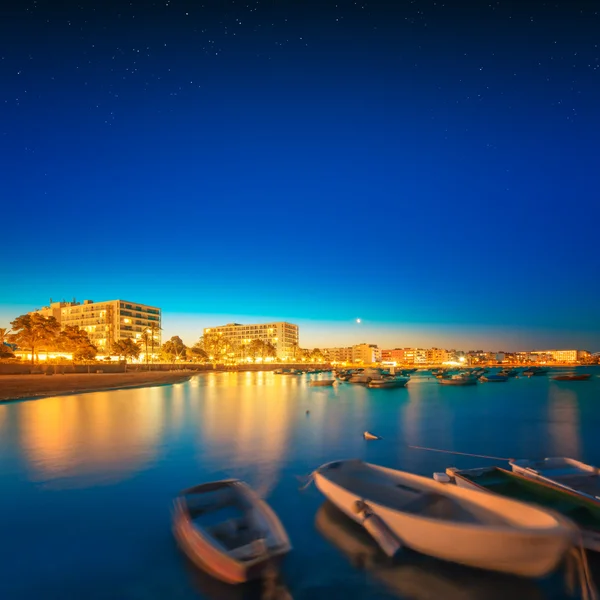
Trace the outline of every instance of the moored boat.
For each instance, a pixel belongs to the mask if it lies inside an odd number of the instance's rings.
[[[587,497],[596,502],[600,507],[600,468],[566,457],[551,457],[540,460],[514,459],[508,462],[514,472],[558,486]]]
[[[570,519],[580,528],[583,546],[589,550],[600,551],[600,502],[596,499],[589,498],[572,490],[552,484],[542,480],[524,476],[517,472],[508,471],[499,467],[492,466],[480,468],[460,470],[452,468],[446,469],[446,472],[456,485],[465,489],[489,492],[497,496],[535,504],[559,513]]]
[[[504,600],[511,598],[534,600],[542,600],[545,596],[536,581],[470,569],[466,574],[463,567],[449,563],[440,562],[417,555],[404,555],[401,560],[390,561],[364,529],[344,514],[329,501],[325,501],[318,510],[315,516],[315,529],[344,556],[353,567],[366,570],[396,597],[414,600]]]
[[[505,368],[497,374],[499,374],[504,375],[510,378],[518,376],[519,372],[519,370],[514,368]]]
[[[371,380],[376,379],[382,378],[382,372],[380,369],[372,368],[363,368],[365,369],[360,369],[353,373],[353,374],[348,381],[349,383],[368,384]]]
[[[574,541],[574,529],[571,523],[559,515],[534,506],[498,496],[492,496],[439,483],[431,479],[366,463],[359,460],[346,460],[325,464],[313,474],[317,487],[328,499],[350,518],[362,524],[363,520],[357,508],[365,505],[401,543],[418,552],[441,559],[474,567],[530,577],[544,576],[555,569]]]
[[[451,385],[458,386],[475,385],[477,382],[477,378],[466,374],[457,374],[447,378],[442,378],[438,379],[438,382],[443,385]]]
[[[251,488],[241,481],[233,479],[203,484],[181,491],[174,503],[173,526],[174,534],[182,550],[195,565],[209,572],[213,576],[232,585],[260,577],[291,548],[288,536],[275,513]]]
[[[309,382],[309,386],[312,387],[324,387],[331,386],[335,383],[335,379],[323,379],[321,380],[313,380]]]
[[[548,369],[544,369],[540,367],[535,366],[523,371],[523,375],[528,376],[526,377],[537,376],[545,375],[548,373]]]
[[[591,379],[591,373],[563,373],[551,377],[552,380],[557,381],[585,381]]]
[[[480,380],[484,382],[504,382],[508,381],[508,376],[506,376],[498,374],[491,374],[487,375],[480,376]]]
[[[394,378],[372,379],[368,384],[368,388],[384,388],[389,389],[394,388],[405,387],[409,380],[404,378],[398,378],[392,377]]]

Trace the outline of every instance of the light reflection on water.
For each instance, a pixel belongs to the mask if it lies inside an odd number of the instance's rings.
[[[300,492],[298,479],[326,461],[354,457],[427,475],[451,465],[464,467],[489,465],[488,460],[411,450],[408,444],[507,457],[570,456],[600,465],[600,445],[598,441],[600,379],[559,385],[543,377],[462,388],[443,388],[433,379],[416,374],[406,389],[374,390],[342,383],[332,388],[308,388],[308,377],[255,373],[209,373],[177,385],[65,396],[0,406],[0,539],[11,540],[11,552],[0,565],[0,585],[11,592],[0,596],[14,598],[158,598],[220,598],[224,592],[201,576],[192,577],[170,534],[170,502],[178,490],[203,481],[225,477],[243,478],[270,502],[286,526],[294,547],[285,565],[284,576],[294,598],[370,598],[420,598],[425,590],[451,590],[455,598],[483,597],[497,588],[499,578],[437,563],[410,563],[376,573],[355,568],[342,551],[315,529],[315,516],[324,499],[314,487]],[[365,442],[361,436],[366,429],[384,437],[380,442]],[[534,597],[561,597],[536,584]],[[503,580],[515,599],[523,588]],[[236,598],[246,594],[237,589]]]

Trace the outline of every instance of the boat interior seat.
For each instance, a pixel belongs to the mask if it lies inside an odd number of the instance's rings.
[[[459,503],[444,495],[433,492],[424,492],[404,505],[401,510],[408,513],[415,514],[419,514],[428,517],[461,522],[476,522],[479,520],[474,513],[471,512]]]
[[[246,518],[231,518],[215,525],[210,526],[206,528],[207,532],[223,545],[230,551],[236,550],[236,549],[250,544],[261,537],[261,533],[257,530],[253,528]]]
[[[242,546],[240,546],[229,551],[230,556],[238,560],[252,560],[261,556],[267,553],[268,549],[264,539],[255,539],[250,542]]]

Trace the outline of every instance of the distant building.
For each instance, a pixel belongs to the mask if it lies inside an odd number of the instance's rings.
[[[161,308],[123,300],[116,300],[97,302],[85,299],[82,303],[74,301],[70,302],[52,302],[47,306],[35,311],[47,317],[54,316],[60,324],[62,330],[67,326],[77,326],[81,329],[86,331],[91,342],[97,347],[100,354],[110,354],[112,343],[123,338],[131,338],[135,341],[139,340],[144,332],[150,333],[153,331],[155,354],[157,354],[161,344]]]
[[[352,347],[335,347],[333,348],[324,348],[322,351],[324,355],[328,362],[352,362]]]
[[[400,364],[404,362],[404,349],[400,348],[391,349],[381,350],[381,358],[382,362],[393,363]]]
[[[431,348],[426,351],[426,360],[427,364],[441,364],[448,361],[448,353],[446,350],[438,348]]]
[[[404,348],[404,364],[427,364],[427,349],[421,348]]]
[[[259,340],[270,344],[275,347],[277,354],[277,358],[282,360],[293,359],[298,349],[299,337],[299,329],[297,325],[285,322],[272,322],[274,323],[254,324],[245,324],[231,323],[226,325],[204,329],[204,334],[211,333],[220,333],[235,345],[240,347],[246,344],[250,344],[253,340]]]
[[[356,363],[369,364],[377,363],[381,362],[382,357],[381,352],[377,345],[362,343],[352,347],[352,362]]]

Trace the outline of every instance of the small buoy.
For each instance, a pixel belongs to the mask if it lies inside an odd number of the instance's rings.
[[[310,411],[308,410],[306,410],[306,415],[309,415],[310,413]]]
[[[366,430],[363,434],[364,439],[369,440],[381,440],[382,438],[367,431]]]

